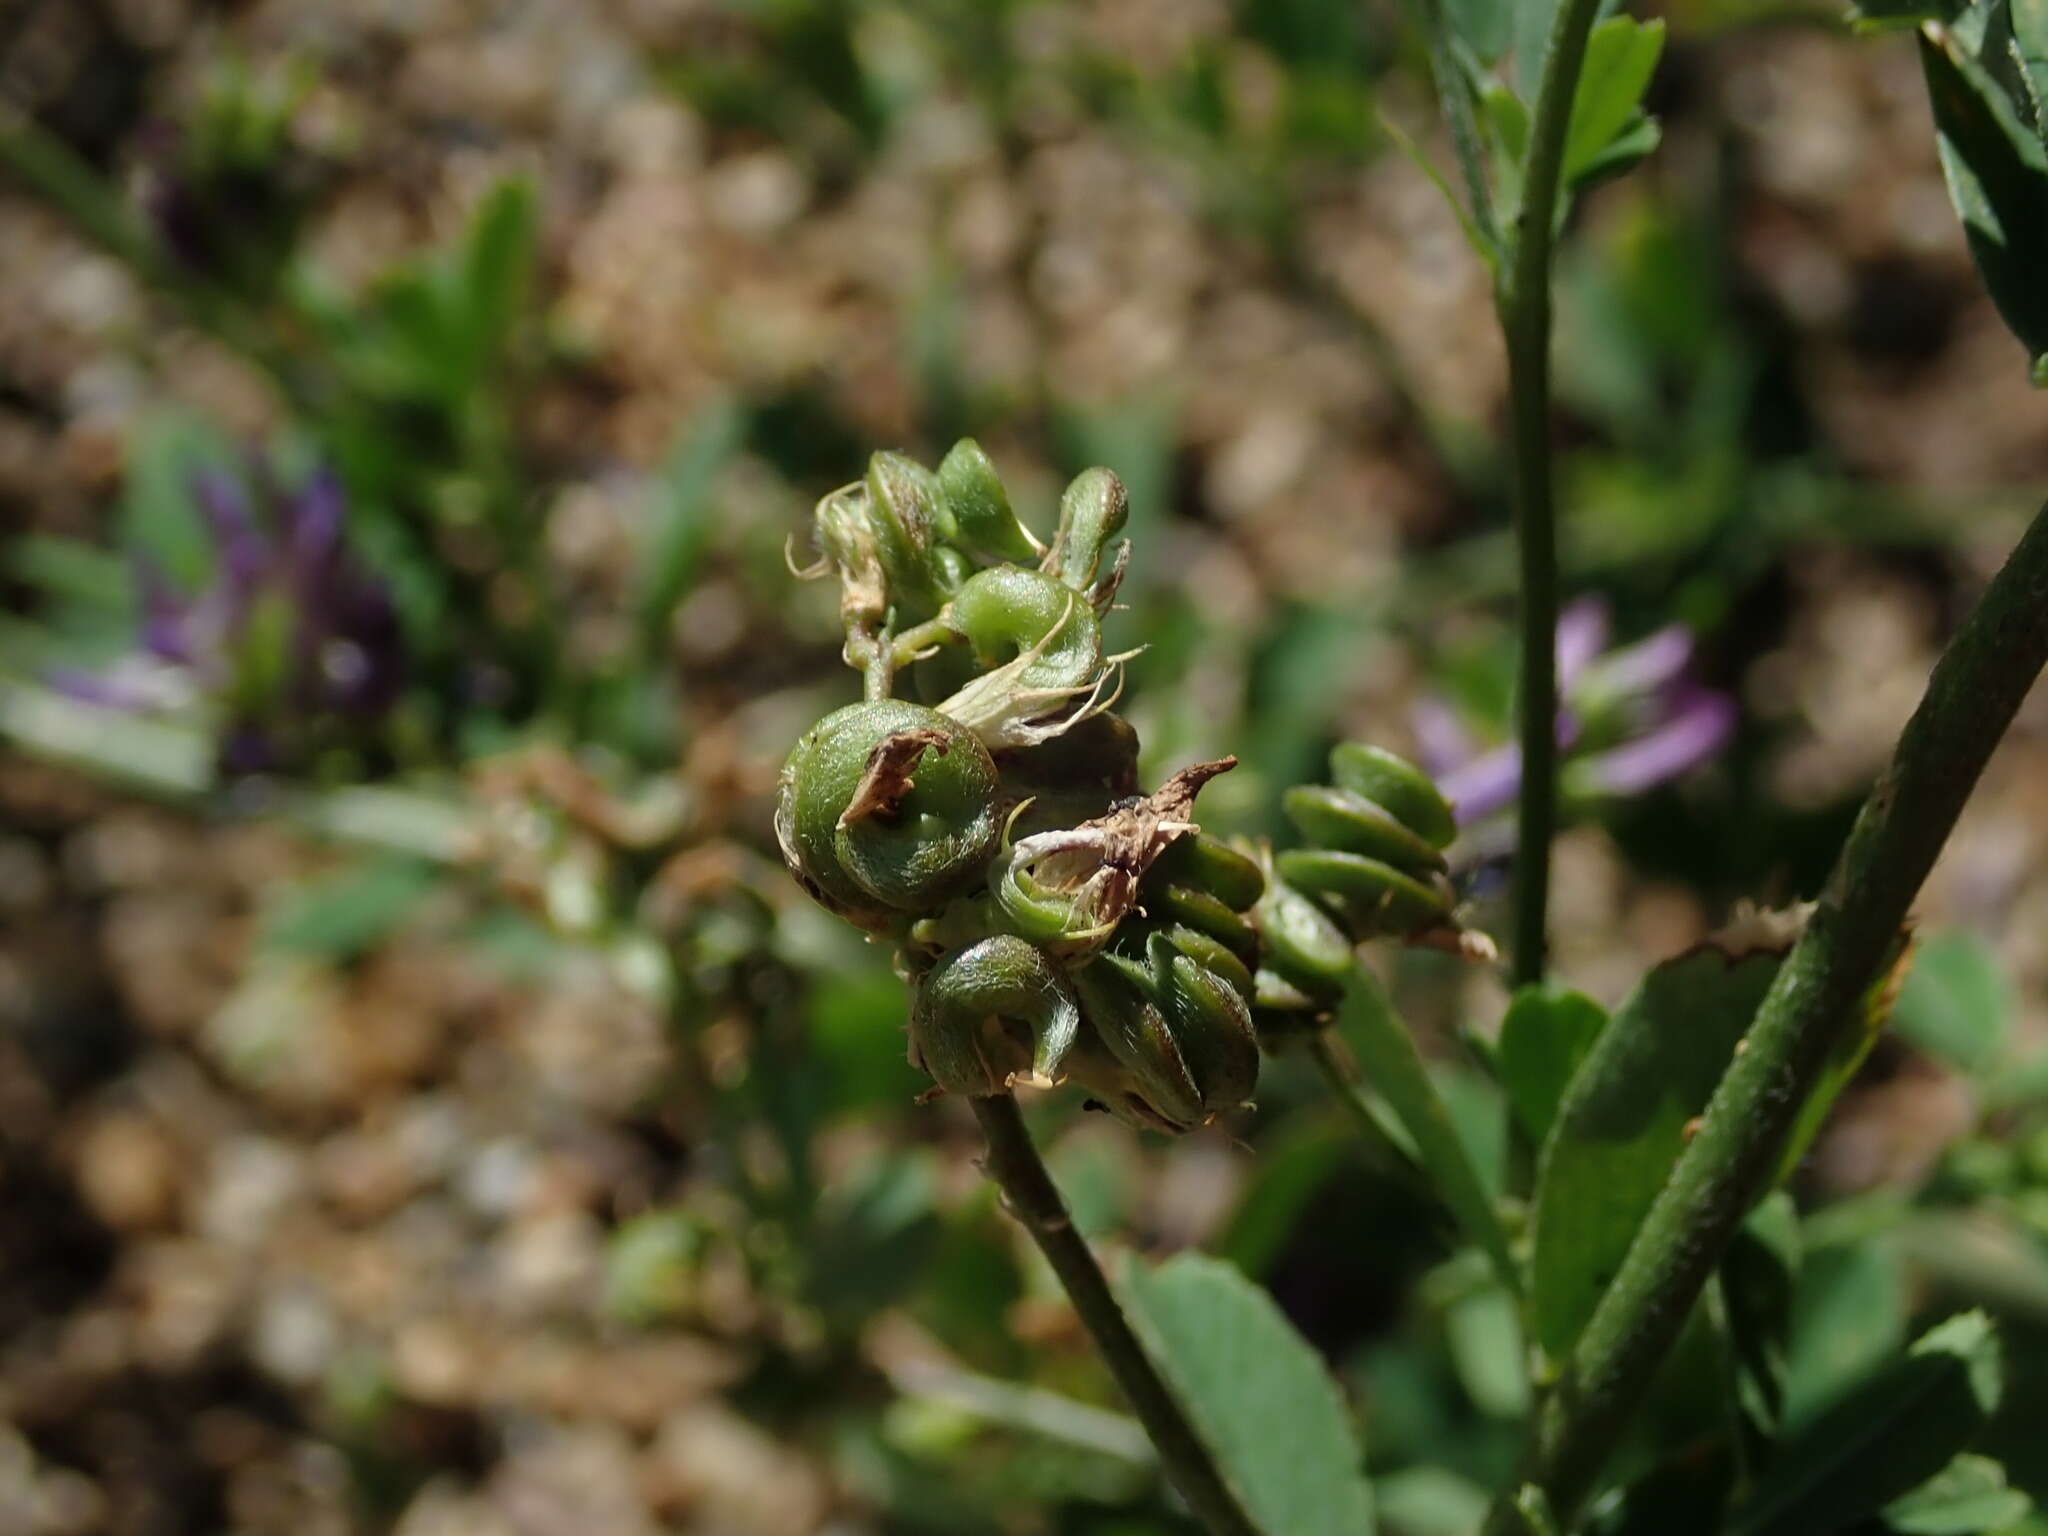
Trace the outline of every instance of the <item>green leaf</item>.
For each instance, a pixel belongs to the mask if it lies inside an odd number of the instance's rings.
[[[131,441],[122,491],[119,525],[120,545],[131,554],[147,557],[180,590],[201,587],[213,574],[215,544],[194,494],[195,476],[208,469],[225,469],[234,463],[232,446],[219,431],[199,417],[174,408],[147,416]]]
[[[744,412],[723,400],[701,410],[677,440],[660,471],[644,531],[636,608],[644,651],[657,654],[666,636],[669,619],[699,571],[714,523],[711,495],[718,476],[743,445],[746,423]]]
[[[2027,1494],[2009,1486],[2003,1466],[1986,1456],[1967,1454],[1956,1456],[1941,1473],[1885,1506],[1880,1515],[1886,1525],[1903,1536],[1972,1536],[2010,1526],[2026,1518],[2035,1507]]]
[[[1813,1536],[1851,1526],[1938,1474],[1964,1448],[1996,1408],[2001,1388],[2001,1367],[1995,1331],[1986,1315],[1972,1311],[1947,1320],[1919,1339],[1907,1353],[1869,1379],[1804,1430],[1784,1440],[1731,1529],[1731,1536]]]
[[[1247,1274],[1258,1279],[1276,1261],[1308,1205],[1344,1157],[1344,1146],[1323,1124],[1290,1119],[1277,1136],[1263,1139],[1246,1185],[1213,1248]]]
[[[1566,1355],[1622,1261],[1636,1230],[1670,1173],[1683,1146],[1688,1122],[1701,1114],[1777,970],[1782,955],[1774,950],[1758,950],[1736,957],[1710,944],[1653,968],[1602,1031],[1566,1091],[1540,1158],[1533,1214],[1532,1324],[1536,1340],[1557,1359]]]
[[[2048,374],[2048,284],[2040,280],[2048,265],[2048,148],[2019,118],[2007,95],[1946,28],[1931,22],[1921,29],[1920,52],[1936,123],[1942,166],[1974,259],[2000,313],[2025,348],[2038,378]]]
[[[1782,1419],[1789,1341],[1801,1259],[1801,1236],[1795,1207],[1788,1194],[1775,1190],[1752,1211],[1719,1266],[1720,1294],[1735,1372],[1738,1405],[1757,1433],[1774,1436]]]
[[[1664,46],[1663,21],[1640,22],[1628,16],[1614,16],[1600,23],[1591,34],[1573,103],[1563,165],[1566,184],[1574,183],[1638,116],[1642,100]]]
[[[2048,137],[2048,0],[2009,0],[2009,19],[2013,34],[2012,49],[2031,102],[2034,125],[2044,137]]]
[[[437,882],[435,866],[417,859],[390,858],[368,863],[290,892],[267,913],[260,927],[260,944],[275,951],[341,963],[359,958],[408,921],[415,906]]]
[[[1964,1071],[1982,1072],[1998,1061],[2006,1041],[2014,1004],[2001,964],[1986,943],[1967,932],[1957,931],[1930,936],[1919,943],[1892,1013],[1895,1030],[1928,1056]]]
[[[1496,1070],[1515,1113],[1528,1135],[1538,1144],[1548,1135],[1560,1101],[1571,1078],[1607,1022],[1606,1011],[1585,995],[1554,986],[1535,984],[1517,991],[1503,1019],[1496,1056]]]
[[[473,368],[484,369],[501,350],[520,319],[528,298],[537,251],[536,197],[532,185],[520,177],[499,181],[485,194],[472,217],[462,251],[460,280],[466,306],[468,360]]]
[[[1224,1479],[1263,1536],[1370,1536],[1373,1516],[1357,1433],[1344,1398],[1317,1353],[1303,1340],[1267,1294],[1226,1263],[1190,1251],[1152,1269],[1134,1258],[1126,1267],[1120,1287],[1133,1327],[1184,1409]]]
[[[1513,0],[1441,0],[1452,34],[1467,47],[1481,64],[1491,65],[1504,55],[1513,40],[1514,12]]]
[[[1460,1475],[1440,1467],[1424,1465],[1401,1469],[1375,1481],[1376,1502],[1385,1524],[1407,1536],[1468,1536],[1483,1524],[1490,1501],[1484,1489]]]
[[[1902,1346],[1906,1336],[1907,1293],[1904,1273],[1889,1243],[1863,1241],[1807,1254],[1803,1261],[1793,1311],[1781,1423],[1796,1430],[1813,1421]]]
[[[1389,138],[1428,179],[1441,195],[1455,216],[1468,245],[1491,270],[1497,265],[1500,251],[1479,227],[1458,193],[1426,153],[1391,116],[1381,113],[1380,125]]]
[[[1415,1144],[1416,1153],[1466,1236],[1487,1252],[1504,1284],[1518,1294],[1521,1280],[1494,1205],[1443,1102],[1431,1082],[1408,1028],[1395,1014],[1379,980],[1361,966],[1356,966],[1337,1018],[1337,1028],[1356,1054],[1366,1078],[1386,1101]]]
[[[1575,173],[1572,182],[1573,188],[1582,190],[1625,173],[1651,155],[1661,145],[1661,126],[1656,119],[1639,113],[1629,124]]]
[[[1445,1338],[1457,1375],[1475,1405],[1483,1412],[1497,1418],[1519,1420],[1529,1409],[1529,1382],[1515,1300],[1501,1288],[1489,1286],[1449,1303],[1444,1314]]]

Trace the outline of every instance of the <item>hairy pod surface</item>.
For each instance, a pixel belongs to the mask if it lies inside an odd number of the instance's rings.
[[[1062,496],[1057,534],[1046,556],[1046,567],[1065,585],[1076,592],[1089,593],[1097,582],[1105,549],[1122,531],[1128,519],[1128,497],[1124,485],[1112,471],[1100,467],[1086,470],[1071,482]]]
[[[1331,775],[1336,786],[1378,806],[1436,850],[1448,847],[1457,834],[1453,809],[1426,774],[1394,753],[1366,743],[1346,742],[1334,748],[1330,756]]]
[[[943,1089],[972,1097],[1006,1092],[1016,1081],[1048,1086],[1056,1081],[1082,1027],[1077,995],[1065,972],[1037,947],[1012,935],[993,935],[949,954],[917,981],[911,1014],[912,1059]]]
[[[1124,1119],[1177,1133],[1197,1128],[1222,1112],[1242,1106],[1257,1081],[1258,1051],[1246,999],[1230,984],[1173,947],[1164,934],[1153,933],[1140,960],[1110,951],[1084,967],[1074,977],[1090,1028],[1109,1058],[1077,1057],[1073,1073]]]
[[[1342,918],[1355,939],[1382,935],[1406,937],[1449,923],[1455,903],[1455,891],[1442,876],[1418,878],[1368,856],[1330,849],[1296,849],[1277,855],[1276,872],[1285,881],[1317,898]]]
[[[775,826],[788,865],[827,905],[851,914],[928,911],[980,879],[998,837],[996,768],[974,734],[937,711],[898,699],[851,705],[826,717],[801,739],[782,772]]]

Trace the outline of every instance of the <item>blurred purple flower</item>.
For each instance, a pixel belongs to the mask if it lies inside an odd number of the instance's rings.
[[[1718,754],[1732,733],[1737,713],[1732,699],[1690,680],[1694,638],[1683,625],[1670,625],[1631,645],[1607,651],[1610,623],[1604,603],[1590,598],[1571,603],[1560,616],[1556,636],[1560,707],[1557,724],[1565,791],[1572,796],[1629,796],[1684,774]],[[1460,825],[1471,827],[1512,805],[1519,790],[1521,755],[1514,743],[1481,751],[1447,703],[1428,698],[1418,705],[1414,725],[1425,764],[1453,805]]]
[[[143,712],[209,702],[221,713],[219,763],[230,774],[287,767],[306,745],[372,726],[396,700],[403,681],[403,648],[399,620],[387,590],[349,551],[344,538],[345,502],[338,480],[324,469],[289,490],[259,461],[244,480],[213,470],[195,477],[192,493],[207,527],[214,555],[210,581],[200,591],[181,594],[147,556],[135,564],[140,613],[136,648],[99,673],[67,675],[58,681],[75,696],[113,707]]]

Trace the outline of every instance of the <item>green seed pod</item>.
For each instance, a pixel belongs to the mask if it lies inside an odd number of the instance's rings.
[[[1257,1081],[1258,1051],[1245,998],[1220,977],[1176,950],[1163,934],[1154,933],[1142,961],[1107,952],[1074,974],[1087,1019],[1114,1066],[1090,1055],[1077,1056],[1072,1072],[1125,1119],[1173,1132],[1187,1131],[1246,1101]]]
[[[1106,546],[1121,532],[1128,518],[1128,495],[1122,483],[1112,471],[1098,467],[1086,470],[1071,482],[1062,496],[1057,534],[1045,558],[1045,567],[1073,591],[1088,593],[1096,586]]]
[[[1416,878],[1379,861],[1348,852],[1312,849],[1283,852],[1275,860],[1280,878],[1319,899],[1340,915],[1353,937],[1361,940],[1377,935],[1412,936],[1449,924],[1456,894],[1442,875]]]
[[[872,456],[865,480],[867,513],[898,627],[933,616],[966,574],[967,562],[955,551],[946,551],[953,526],[935,475],[916,461],[901,453],[879,452]]]
[[[1044,573],[1014,566],[999,566],[982,571],[965,582],[947,609],[947,623],[968,642],[978,665],[988,669],[941,703],[940,710],[971,728],[991,748],[1027,746],[1061,733],[1074,723],[1067,706],[1101,687],[1105,673],[1098,618],[1088,602]]]
[[[1081,1016],[1076,994],[1064,971],[1039,949],[1012,935],[995,935],[949,954],[917,982],[910,1020],[912,1060],[944,1090],[978,1098],[1001,1093],[1020,1082],[1043,1087],[1056,1083],[1080,1029]]]
[[[929,911],[979,879],[998,838],[996,769],[974,735],[938,712],[904,701],[886,700],[848,706],[826,717],[802,737],[782,771],[775,822],[785,861],[814,898],[867,927],[886,927],[894,912]]]
[[[1141,900],[1148,914],[1158,919],[1182,925],[1213,937],[1238,957],[1248,967],[1257,964],[1258,936],[1250,920],[1207,891],[1178,883],[1147,884],[1142,888]]]
[[[1244,911],[1254,907],[1265,887],[1266,879],[1256,862],[1216,839],[1198,831],[1181,837],[1160,854],[1148,879],[1203,889],[1234,911]]]
[[[1045,550],[1014,513],[999,475],[988,455],[972,438],[961,438],[946,455],[938,469],[938,482],[961,544],[987,559],[1032,562],[1041,557]]]
[[[1451,807],[1425,773],[1395,754],[1365,743],[1345,742],[1334,748],[1330,756],[1331,776],[1338,787],[1377,805],[1435,849],[1445,848],[1456,838],[1456,821]]]
[[[1340,997],[1353,965],[1353,943],[1335,921],[1309,897],[1280,879],[1273,878],[1252,914],[1260,937],[1261,981],[1269,973],[1312,1002],[1327,1006]]]
[[[1130,958],[1146,955],[1152,935],[1156,933],[1177,951],[1224,981],[1242,996],[1250,997],[1254,989],[1254,977],[1243,958],[1220,940],[1202,931],[1179,924],[1160,925],[1149,919],[1131,919],[1120,925],[1114,944],[1115,952]]]
[[[1114,802],[1137,795],[1139,742],[1135,730],[1119,715],[1105,710],[1086,717],[1037,745],[1004,751],[996,757],[1006,795],[1027,804],[1009,828],[1009,835],[1019,839],[1061,828],[1070,828],[1108,813]]]
[[[1413,874],[1425,875],[1446,870],[1446,861],[1438,850],[1383,807],[1349,790],[1319,785],[1298,785],[1285,791],[1282,808],[1310,844],[1361,854]]]

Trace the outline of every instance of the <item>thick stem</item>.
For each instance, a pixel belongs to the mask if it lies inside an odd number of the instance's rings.
[[[1002,1190],[1013,1214],[1026,1228],[1060,1280],[1103,1357],[1159,1453],[1166,1475],[1211,1536],[1257,1536],[1256,1529],[1224,1482],[1209,1453],[1134,1334],[1085,1239],[1078,1233],[1029,1135],[1013,1096],[1003,1094],[969,1099],[988,1143],[986,1171]]]
[[[1785,962],[1692,1138],[1576,1346],[1566,1371],[1539,1411],[1528,1477],[1546,1491],[1561,1524],[1569,1524],[1747,1210],[1771,1180],[1795,1119],[1893,947],[1912,902],[1995,747],[2048,658],[2048,508],[2044,506],[1945,651],[1919,705],[1850,834],[1803,934]],[[1497,1507],[1486,1529],[1491,1536],[1516,1530],[1513,1513]]]
[[[1571,112],[1590,34],[1601,0],[1561,0],[1547,41],[1509,258],[1497,299],[1506,350],[1513,430],[1516,529],[1520,556],[1521,623],[1520,736],[1521,761],[1513,979],[1518,985],[1540,980],[1544,971],[1551,839],[1555,821],[1557,780],[1555,634],[1558,605],[1554,492],[1549,430],[1552,255]]]

